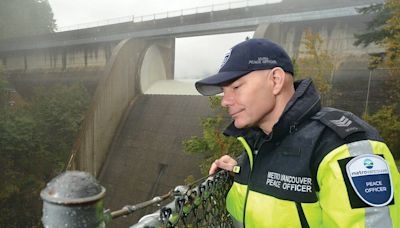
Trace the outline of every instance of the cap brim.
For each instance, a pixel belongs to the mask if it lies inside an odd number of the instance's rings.
[[[250,70],[248,71],[237,71],[221,72],[215,75],[206,78],[196,82],[195,85],[196,88],[199,93],[206,96],[210,96],[218,94],[223,92],[222,85],[226,84],[233,81],[238,78],[252,71]]]

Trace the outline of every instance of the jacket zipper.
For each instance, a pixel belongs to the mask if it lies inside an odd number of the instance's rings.
[[[253,154],[251,150],[251,149],[246,141],[243,137],[238,137],[237,139],[241,142],[247,153],[249,159],[250,171],[248,177],[248,182],[246,192],[244,205],[243,212],[243,226],[244,228],[246,227],[245,222],[246,209],[248,196],[249,192],[250,182],[252,172],[253,164]]]
[[[248,196],[249,192],[250,183],[251,173],[253,172],[250,172],[248,176],[248,181],[249,179],[246,192],[244,207],[243,214],[243,228],[247,227],[246,226],[245,221],[246,209]]]
[[[242,137],[238,137],[238,140],[241,142],[245,149],[248,155],[249,159],[250,167],[250,171],[248,176],[248,180],[245,198],[243,213],[243,228],[245,228],[246,227],[245,220],[246,211],[248,195],[249,195],[249,191],[251,182],[252,170],[255,159],[258,153],[258,151],[257,149],[257,153],[254,154],[255,156],[253,159],[253,153],[251,149],[244,138]],[[262,145],[267,141],[263,141],[260,146],[261,149]],[[258,141],[257,139],[256,142]],[[255,149],[255,144],[254,147]]]

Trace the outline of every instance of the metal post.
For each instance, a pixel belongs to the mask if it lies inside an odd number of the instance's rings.
[[[367,114],[368,110],[369,95],[370,91],[370,87],[372,74],[372,70],[369,71],[369,76],[368,85],[367,92],[366,101],[364,113]]]
[[[88,173],[76,171],[68,171],[56,177],[51,182],[47,184],[46,188],[42,190],[40,194],[43,201],[43,212],[42,221],[45,228],[62,227],[76,228],[83,227],[93,227],[100,228],[105,226],[106,219],[104,213],[103,199],[105,195],[105,188],[98,184],[95,178]]]

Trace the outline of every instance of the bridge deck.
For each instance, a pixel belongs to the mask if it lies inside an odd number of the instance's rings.
[[[297,21],[337,17],[350,16],[356,14],[353,10],[347,11],[355,7],[364,6],[374,3],[380,3],[384,0],[354,0],[350,1],[342,0],[284,0],[280,3],[276,4],[268,4],[223,10],[176,16],[139,22],[127,22],[90,28],[67,31],[30,37],[15,38],[6,40],[0,42],[0,52],[10,52],[53,47],[77,46],[78,45],[107,42],[114,42],[132,37],[148,37],[155,38],[175,36],[175,37],[217,34],[223,33],[248,31],[253,30],[259,23],[266,23],[288,21]]]

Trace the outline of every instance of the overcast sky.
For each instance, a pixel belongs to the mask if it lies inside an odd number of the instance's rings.
[[[48,0],[53,11],[57,26],[61,29],[71,26],[75,27],[79,25],[84,26],[88,24],[104,23],[104,21],[114,21],[110,19],[133,17],[133,15],[138,16],[148,15],[162,12],[179,10],[212,5],[218,5],[230,2],[229,0]],[[215,73],[218,69],[226,52],[235,44],[245,40],[246,36],[252,36],[253,32],[246,33],[226,34],[223,35],[182,38],[176,40],[175,67],[175,78],[198,78],[208,74]],[[232,0],[231,2],[236,2],[239,0]]]
[[[61,27],[87,23],[96,21],[135,15],[140,16],[151,14],[184,9],[193,8],[201,6],[206,6],[214,4],[219,4],[228,3],[230,0],[48,0],[52,8],[58,26]]]

